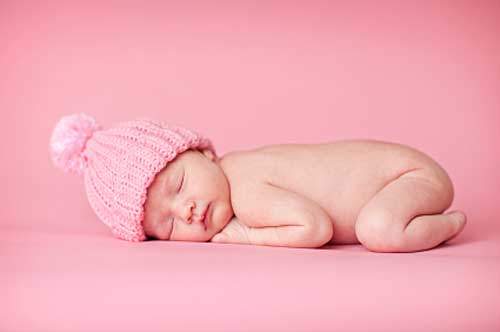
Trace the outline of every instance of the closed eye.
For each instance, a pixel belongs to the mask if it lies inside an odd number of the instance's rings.
[[[183,172],[182,181],[181,179],[181,184],[177,192],[179,193],[181,190],[184,184],[184,181],[185,177]]]

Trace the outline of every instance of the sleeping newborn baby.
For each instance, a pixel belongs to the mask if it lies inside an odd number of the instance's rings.
[[[346,140],[319,144],[288,144],[267,146],[247,151],[230,152],[219,159],[209,150],[192,150],[184,152],[162,170],[149,188],[145,209],[144,230],[149,237],[165,240],[198,241],[312,248],[330,244],[347,244],[360,243],[370,250],[382,252],[408,252],[429,249],[456,236],[464,228],[466,217],[462,212],[442,213],[451,205],[454,193],[452,183],[445,170],[429,157],[407,146],[372,140]]]
[[[85,185],[91,206],[116,237],[131,241],[154,239],[176,241],[205,241],[255,245],[316,248],[329,244],[361,244],[369,250],[377,252],[410,252],[429,249],[453,238],[462,231],[466,223],[466,215],[460,211],[443,213],[452,204],[454,193],[453,184],[445,170],[434,160],[420,151],[401,144],[365,139],[353,139],[313,144],[279,144],[232,152],[218,158],[211,141],[192,130],[152,120],[138,120],[124,123],[105,131],[89,116],[83,114],[65,117],[57,125],[50,141],[54,163],[65,170],[85,175]]]

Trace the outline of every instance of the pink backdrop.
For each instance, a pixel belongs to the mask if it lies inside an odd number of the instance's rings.
[[[438,331],[499,331],[500,223],[498,218],[500,190],[500,1],[216,1],[42,1],[0,0],[0,110],[3,122],[1,133],[0,286],[0,331],[178,331],[211,330],[284,331],[327,331],[333,328],[354,331]],[[407,254],[374,254],[359,246],[333,246],[325,250],[150,241],[139,245],[112,239],[109,231],[97,218],[87,202],[82,178],[62,172],[51,164],[48,141],[52,130],[59,117],[86,111],[106,127],[120,121],[149,116],[189,126],[211,137],[220,156],[230,151],[280,143],[311,143],[350,138],[371,138],[408,144],[429,154],[447,170],[454,182],[456,195],[451,209],[461,209],[468,214],[469,225],[454,243],[429,251]]]
[[[498,1],[441,2],[355,1],[232,2],[144,1],[103,2],[1,1],[0,7],[0,107],[3,123],[1,137],[2,182],[0,220],[2,228],[94,233],[104,233],[108,230],[97,220],[86,199],[82,178],[65,174],[51,165],[48,144],[51,131],[60,116],[85,111],[105,126],[135,117],[150,116],[190,126],[212,138],[220,155],[230,151],[278,143],[318,142],[348,138],[372,138],[408,144],[429,154],[447,170],[454,181],[456,192],[453,208],[463,209],[470,219],[462,240],[489,237],[500,231],[498,200],[500,188],[500,160],[498,145],[500,138],[500,7]]]

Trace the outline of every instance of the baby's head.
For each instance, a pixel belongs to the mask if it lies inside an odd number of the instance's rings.
[[[233,214],[230,199],[229,185],[218,158],[214,152],[209,149],[190,149],[180,154],[158,173],[155,179],[148,189],[147,199],[144,205],[145,212],[143,226],[146,236],[156,239],[165,240],[196,241],[208,241],[226,225]]]
[[[152,238],[164,240],[197,241],[207,241],[227,224],[233,215],[230,199],[229,184],[211,141],[198,133],[187,128],[149,119],[142,119],[121,123],[104,131],[91,116],[83,114],[77,114],[64,117],[57,124],[52,134],[50,142],[53,163],[65,171],[83,175],[87,194],[90,204],[97,215],[111,230],[116,237],[135,242]],[[200,222],[203,214],[207,214],[204,223]]]

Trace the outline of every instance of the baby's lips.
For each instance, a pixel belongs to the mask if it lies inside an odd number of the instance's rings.
[[[208,213],[211,206],[211,203],[209,203],[206,208],[202,216],[202,220],[205,226],[205,229],[208,225]]]

